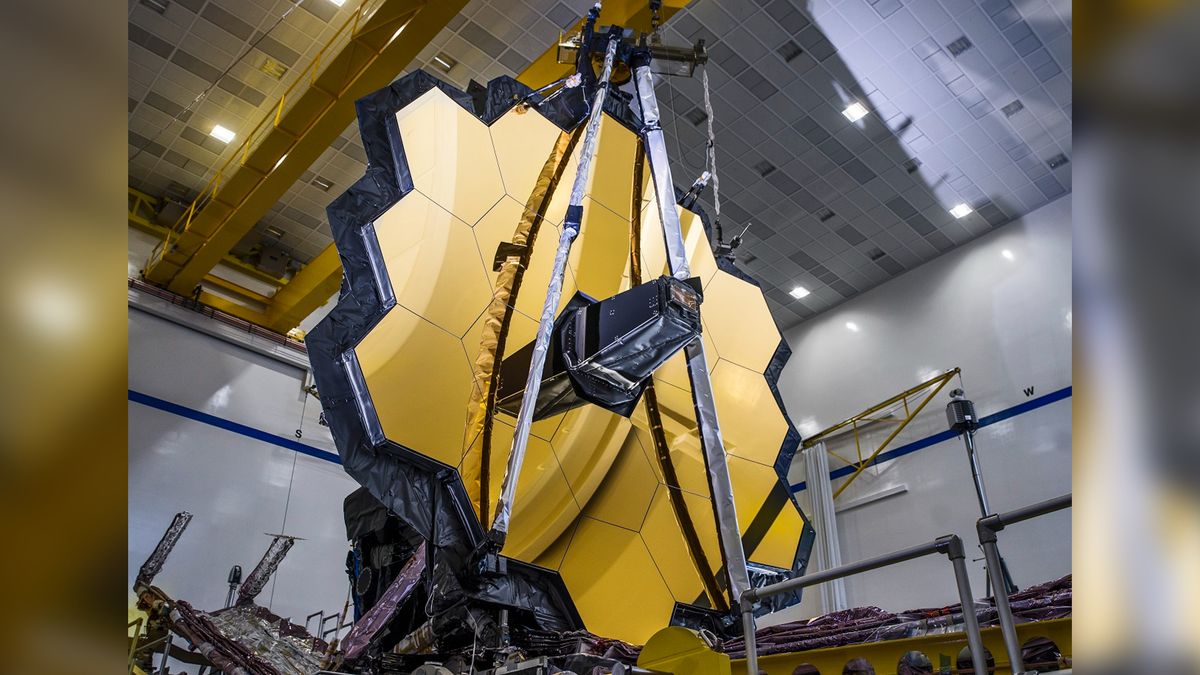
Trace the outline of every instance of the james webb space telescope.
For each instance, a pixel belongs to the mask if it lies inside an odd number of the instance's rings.
[[[380,594],[419,545],[427,546],[421,583],[403,603],[424,602],[428,608],[390,625],[399,644],[474,642],[454,626],[493,622],[507,635],[522,630],[579,630],[639,643],[670,623],[736,633],[736,600],[753,582],[803,572],[813,533],[789,490],[785,476],[800,439],[783,409],[774,384],[789,354],[756,283],[737,268],[715,222],[718,256],[695,198],[714,170],[710,141],[706,170],[689,192],[674,188],[654,86],[661,73],[688,74],[705,60],[703,45],[677,49],[620,26],[598,28],[598,5],[576,35],[562,39],[558,54],[575,62],[575,73],[536,91],[506,77],[460,91],[419,70],[358,103],[359,124],[369,162],[367,174],[326,209],[346,275],[336,308],[305,338],[322,404],[346,471],[364,487],[347,505],[346,519],[362,569]],[[375,517],[376,503],[395,524],[388,538],[361,524]],[[378,566],[368,548],[390,546],[392,566]]]
[[[471,669],[516,646],[529,656],[555,636],[589,633],[639,644],[670,624],[736,635],[738,600],[748,587],[803,573],[814,536],[785,479],[800,438],[784,411],[775,383],[789,355],[756,282],[738,269],[721,233],[710,108],[705,171],[688,192],[674,188],[654,87],[656,72],[688,76],[705,58],[702,44],[682,50],[618,26],[598,29],[598,4],[577,35],[563,38],[558,54],[575,62],[574,73],[537,91],[506,77],[461,91],[420,70],[357,102],[358,121],[368,159],[367,173],[326,209],[345,275],[336,307],[305,339],[321,402],[345,471],[363,486],[344,503],[356,623],[343,653],[347,663],[400,655],[469,654]],[[712,228],[694,201],[711,176],[716,211]]]

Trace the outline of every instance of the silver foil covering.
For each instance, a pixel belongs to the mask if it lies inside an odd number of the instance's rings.
[[[160,571],[169,555],[193,517],[191,513],[185,511],[177,513],[153,551],[140,568],[136,580],[136,584],[149,586]]]
[[[710,486],[732,599],[735,605],[750,584],[724,445],[719,425],[703,341],[698,339],[686,348],[689,376]],[[691,276],[679,217],[674,196],[674,185],[668,160],[663,132],[659,124],[659,112],[649,65],[635,68],[634,78],[644,126],[642,131],[664,233],[670,272],[675,278],[685,280]]]
[[[552,337],[555,314],[561,297],[564,274],[572,243],[578,234],[578,223],[571,223],[569,215],[564,221],[531,359],[530,367],[515,428],[513,443],[509,455],[491,530],[504,534],[508,532],[512,506],[532,424],[547,354]],[[613,62],[620,37],[615,36],[609,40],[603,67],[585,134],[576,177],[572,189],[568,213],[581,207],[588,181]]]
[[[357,658],[381,629],[391,620],[399,607],[418,584],[425,569],[426,551],[426,543],[422,542],[376,604],[356,622],[342,643],[345,655],[349,659]]]
[[[326,657],[323,651],[324,644],[258,607],[254,605],[246,605],[207,615],[213,626],[225,637],[233,641],[282,674],[308,675],[322,671],[322,662]]]
[[[277,535],[258,564],[245,580],[239,590],[236,605],[240,605],[252,602],[261,592],[272,575],[295,542],[294,538],[281,535]]]

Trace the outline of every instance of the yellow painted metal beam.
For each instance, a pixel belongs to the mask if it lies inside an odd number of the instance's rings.
[[[203,282],[217,288],[263,305],[267,305],[271,303],[271,297],[262,294],[247,288],[237,283],[213,274],[209,274],[204,277]]]
[[[189,209],[162,250],[147,265],[146,278],[179,293],[189,293],[355,118],[355,100],[388,84],[465,5],[466,0],[367,0],[352,16],[256,128],[250,132],[238,151],[215,173],[214,178]]]
[[[335,246],[330,245],[286,283],[263,273],[235,258],[223,254],[222,262],[282,288],[270,300],[265,314],[207,293],[201,298],[211,298],[218,309],[284,334],[326,302],[340,286],[342,272]],[[242,203],[241,210],[232,210],[217,188],[211,215],[199,204],[191,214],[185,214],[184,228],[195,235],[213,227],[209,220],[224,218],[226,235],[198,243],[192,236],[177,236],[174,252],[166,251],[147,279],[168,285],[177,292],[190,293],[195,272],[182,273],[188,264],[187,252],[192,249],[191,270],[209,265],[216,250],[231,248],[278,198],[248,200]],[[251,162],[248,155],[237,168],[249,170],[262,177],[254,195],[266,195],[272,188],[281,195],[294,180],[352,119],[354,99],[386,84],[389,75],[371,88],[355,86],[353,95],[343,94],[350,117],[333,125],[336,129],[323,144],[314,140],[321,135],[315,128],[296,141],[315,144],[315,152],[307,163],[302,163],[307,154],[293,150]],[[397,42],[405,41],[413,55],[438,32],[433,27],[446,22],[465,4],[465,0],[444,3],[431,0],[440,10],[436,17],[409,21]],[[606,0],[602,22],[619,24],[645,31],[650,29],[650,16],[647,3],[642,0]],[[551,46],[516,79],[530,86],[539,87],[569,74],[571,66],[557,63],[555,44]],[[659,17],[664,23],[690,0],[665,0]],[[369,32],[393,34],[382,21],[371,21],[361,34]],[[271,115],[273,125],[285,119],[286,94]],[[312,85],[326,95],[331,95],[323,75]],[[364,54],[358,53],[338,65],[352,68]],[[282,164],[264,173],[260,169],[273,167],[279,156],[287,158]],[[390,0],[393,6],[423,4]],[[245,152],[259,153],[261,147],[250,152],[250,139],[246,140]],[[579,30],[582,19],[567,32]],[[427,8],[421,8],[421,15],[432,14]],[[232,178],[227,182],[237,186],[241,182]],[[418,31],[431,31],[427,37]],[[326,115],[336,115],[332,108]],[[131,209],[131,224],[135,224]]]
[[[128,217],[131,227],[164,239],[168,236],[169,229],[150,219],[159,200],[136,189],[129,187],[129,210]],[[273,276],[231,255],[225,255],[221,263],[264,283],[279,287],[286,285],[288,280]],[[209,273],[204,277],[204,281],[257,302],[270,303],[271,297],[258,293],[227,279]]]
[[[870,407],[859,413],[806,438],[802,444],[804,448],[808,448],[836,433],[847,426],[852,426],[861,421],[870,419],[870,416],[904,401],[909,397],[940,382],[947,381],[961,372],[960,368],[956,367],[936,376]]]
[[[605,0],[599,23],[603,25],[615,24],[646,32],[651,29],[651,18],[648,3],[644,0]],[[535,89],[539,88],[570,74],[573,65],[557,63],[557,46],[553,45],[527,67],[517,78],[521,82]],[[659,20],[663,23],[692,0],[664,0]],[[583,26],[583,17],[563,32],[567,34],[575,33]]]
[[[926,406],[941,390],[949,381],[954,374],[951,372],[932,382],[932,388],[927,395],[916,407],[908,413],[903,421],[895,427],[875,449],[869,457],[862,459],[859,451],[860,459],[854,471],[833,494],[834,500],[844,492],[848,487],[883,451],[896,437]],[[858,443],[857,430],[856,431],[856,444]]]
[[[327,302],[339,289],[342,276],[342,269],[338,252],[334,246],[330,245],[298,272],[289,283],[278,291],[269,306],[264,327],[284,334],[299,325],[301,321],[319,307]]]
[[[270,308],[269,328],[285,332],[326,302],[340,284],[341,270],[334,245],[329,245],[309,266],[320,260],[323,264],[306,273],[307,268],[297,275],[297,279],[304,275],[305,288],[292,292],[277,294]],[[650,17],[647,3],[643,0],[606,0],[602,17],[604,23],[623,25],[645,31],[650,30]],[[556,63],[556,45],[552,45],[516,78],[524,84],[536,88],[558,79],[569,73],[571,66]],[[664,22],[687,4],[690,0],[665,0],[659,17]],[[570,30],[578,30],[582,24],[582,18]],[[323,272],[326,276],[319,280],[311,278]]]
[[[955,367],[874,405],[859,413],[813,435],[803,441],[803,448],[810,448],[848,428],[853,435],[858,461],[850,461],[832,450],[828,452],[855,469],[833,494],[835,499],[868,467],[873,463],[884,450],[928,404],[961,369]],[[873,417],[877,413],[894,408],[899,405],[903,406],[904,417],[894,421],[896,425],[867,457],[863,458],[860,433],[865,427],[884,421]],[[910,409],[908,400],[918,394],[924,394],[915,407]]]

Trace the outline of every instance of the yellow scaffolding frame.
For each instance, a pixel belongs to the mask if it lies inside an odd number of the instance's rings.
[[[955,367],[866,409],[805,439],[801,446],[806,449],[812,447],[849,427],[853,434],[858,461],[852,461],[827,448],[827,452],[856,469],[832,495],[836,499],[883,451],[944,387],[954,377],[960,374],[960,368]],[[861,429],[873,424],[894,424],[895,428],[883,439],[867,457],[863,458]],[[905,414],[902,419],[890,418],[890,411],[901,405]],[[912,406],[909,401],[927,390],[927,394]],[[888,416],[875,416],[888,410]]]

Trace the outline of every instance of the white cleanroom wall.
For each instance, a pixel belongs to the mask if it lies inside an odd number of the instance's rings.
[[[129,542],[128,581],[131,586],[136,572],[177,511],[190,511],[195,517],[155,583],[171,594],[207,611],[223,605],[229,568],[238,563],[247,575],[265,551],[275,532],[300,537],[258,602],[300,624],[310,613],[341,611],[349,585],[345,570],[346,543],[341,500],[358,486],[334,460],[336,453],[327,428],[319,425],[320,404],[303,393],[305,370],[131,307],[129,318]],[[299,444],[304,452],[286,446],[279,439]]]
[[[979,514],[963,442],[955,437],[921,447],[921,441],[947,429],[944,411],[950,389],[963,385],[981,417],[1006,411],[1013,416],[981,429],[976,436],[992,510],[1008,510],[1071,491],[1071,197],[1066,196],[785,332],[793,353],[779,384],[787,409],[803,435],[810,435],[954,366],[963,371],[888,447],[919,449],[868,469],[835,501],[843,562],[852,562],[953,532],[967,541],[973,588],[978,597],[984,596],[984,571],[973,526]],[[850,606],[874,605],[893,610],[949,604],[957,601],[949,565],[933,557],[850,578],[846,583]],[[1018,585],[1023,587],[1065,575],[1071,570],[1069,512],[1061,512],[1005,530],[1000,536],[1001,550]],[[801,606],[774,617],[773,621],[819,614],[819,592],[809,592]],[[830,439],[828,447],[848,459],[857,456],[852,437]],[[796,459],[790,478],[794,485],[805,481],[804,462]],[[810,503],[806,488],[796,492],[806,509]],[[865,440],[881,438],[877,428],[863,435]],[[846,464],[830,456],[832,471]],[[835,491],[847,479],[839,477],[832,486]]]

